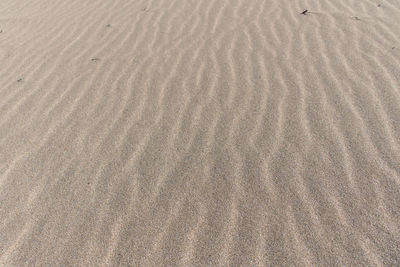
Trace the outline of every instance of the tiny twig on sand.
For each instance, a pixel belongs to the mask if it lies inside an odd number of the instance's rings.
[[[302,12],[300,13],[303,15],[307,15],[305,14],[309,11],[307,9]]]

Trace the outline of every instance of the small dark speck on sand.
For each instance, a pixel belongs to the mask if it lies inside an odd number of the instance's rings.
[[[0,30],[0,33],[4,32],[2,31],[4,30]]]
[[[90,60],[95,62],[101,59],[98,58],[93,58]]]
[[[106,27],[111,27],[111,24],[107,24]]]
[[[146,6],[145,8],[142,9],[143,12],[147,10]]]
[[[359,21],[362,20],[358,17],[357,16],[353,17],[354,19]]]
[[[306,15],[308,11],[309,10],[303,10],[305,11],[301,12],[302,15]]]
[[[18,82],[22,82],[22,78],[20,78],[16,81]]]
[[[377,7],[381,7],[381,4],[378,4]]]
[[[392,47],[392,50],[396,49],[394,48],[396,47]]]

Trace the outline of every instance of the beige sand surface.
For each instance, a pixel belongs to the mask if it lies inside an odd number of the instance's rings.
[[[361,266],[400,266],[400,1],[395,0],[0,0],[0,266]],[[311,11],[304,15],[299,14],[305,9]]]

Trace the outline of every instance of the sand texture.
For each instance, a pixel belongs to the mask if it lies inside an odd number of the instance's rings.
[[[400,0],[33,0],[0,0],[0,266],[400,266]]]

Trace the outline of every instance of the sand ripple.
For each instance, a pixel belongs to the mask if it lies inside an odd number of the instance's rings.
[[[93,1],[3,0],[0,6],[0,265],[9,266],[308,266],[398,266],[400,262],[400,6],[399,1],[301,1],[253,0]],[[299,13],[305,9],[309,11],[305,16]]]

